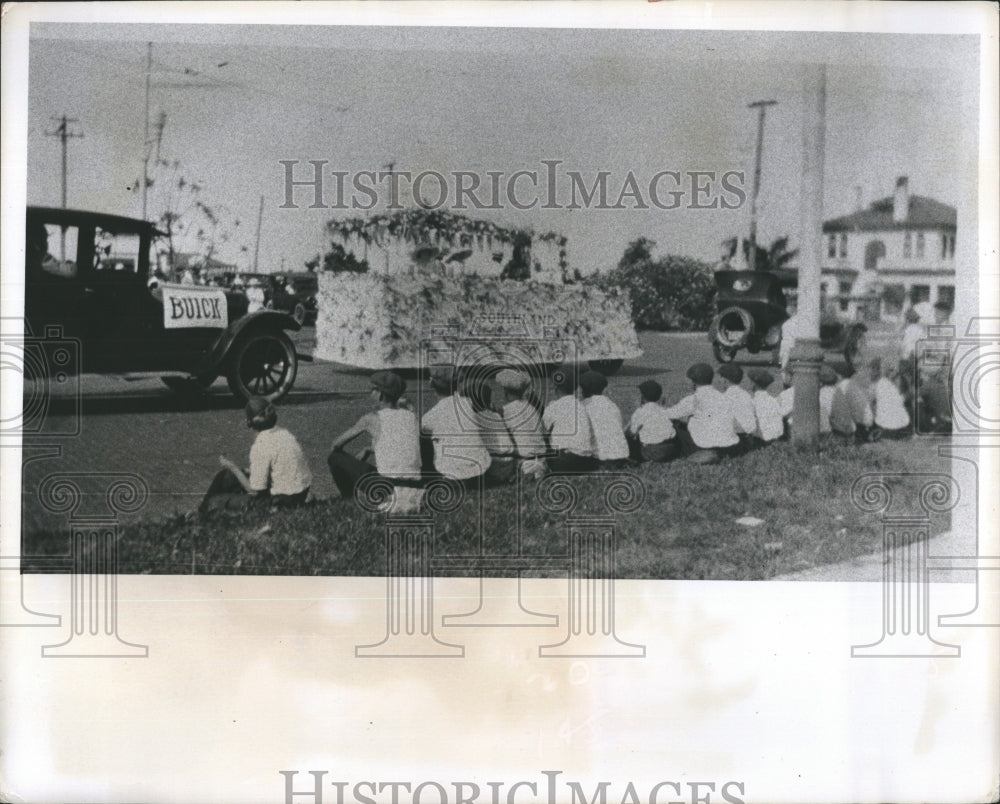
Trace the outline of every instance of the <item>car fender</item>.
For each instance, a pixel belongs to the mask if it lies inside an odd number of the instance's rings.
[[[302,326],[289,314],[272,310],[261,310],[239,318],[223,331],[205,356],[202,365],[196,374],[204,374],[210,371],[220,371],[232,347],[242,335],[265,331],[271,332],[287,330],[298,331]]]

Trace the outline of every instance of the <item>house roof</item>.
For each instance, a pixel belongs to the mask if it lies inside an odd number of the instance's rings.
[[[823,232],[896,230],[911,229],[935,229],[956,230],[957,213],[955,208],[935,200],[917,195],[910,195],[908,213],[905,221],[897,223],[893,221],[893,197],[887,197],[873,203],[866,209],[826,221],[823,225]]]

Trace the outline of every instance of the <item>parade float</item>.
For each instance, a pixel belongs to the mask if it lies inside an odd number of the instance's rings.
[[[624,360],[641,355],[627,294],[608,293],[582,281],[568,270],[565,238],[556,234],[504,228],[492,223],[440,211],[404,210],[395,214],[331,222],[327,228],[339,254],[349,254],[353,270],[323,270],[319,273],[315,358],[368,369],[418,368],[427,364],[428,356],[451,354],[456,362],[505,364],[516,354],[540,363],[587,362],[610,373]]]

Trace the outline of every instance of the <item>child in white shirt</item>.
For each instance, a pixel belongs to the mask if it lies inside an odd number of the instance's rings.
[[[245,408],[246,425],[257,433],[249,454],[249,470],[245,472],[228,458],[220,456],[219,461],[223,468],[214,477],[199,509],[203,513],[213,508],[240,508],[252,501],[268,501],[271,507],[289,507],[302,504],[307,498],[312,479],[311,472],[301,446],[289,431],[277,425],[277,413],[272,402],[262,397],[250,397]]]
[[[671,419],[660,402],[662,395],[662,388],[659,383],[648,379],[639,385],[640,397],[640,406],[633,414],[626,432],[626,437],[630,447],[630,454],[634,459],[652,462],[664,462],[676,456],[679,450],[676,440],[676,432]]]
[[[880,358],[874,358],[870,364],[870,378],[873,383],[874,411],[874,425],[880,429],[882,437],[897,438],[905,438],[911,434],[911,420],[902,394],[894,381],[896,373],[890,366],[883,369]]]
[[[558,397],[547,405],[542,416],[543,428],[548,437],[550,447],[546,460],[548,469],[553,472],[567,473],[589,471],[597,468],[600,464],[594,455],[595,449],[594,437],[589,415],[576,394],[576,376],[572,368],[561,368],[554,373],[552,378]]]
[[[775,380],[768,370],[760,369],[754,369],[749,372],[749,376],[756,389],[753,398],[754,405],[757,421],[757,427],[753,435],[758,445],[770,444],[783,436],[784,432],[784,424],[778,400],[768,390]]]
[[[629,456],[629,450],[623,427],[621,412],[617,405],[602,393],[608,384],[605,376],[595,371],[587,371],[580,378],[583,406],[589,417],[593,430],[595,446],[595,457],[601,462],[611,467],[615,467],[626,461]]]
[[[729,363],[721,366],[717,372],[720,379],[721,391],[729,403],[737,423],[737,433],[740,439],[741,448],[745,450],[751,448],[751,437],[757,428],[756,415],[752,395],[741,386],[744,375],[742,368],[734,363]]]
[[[698,463],[711,463],[726,455],[732,455],[738,453],[739,439],[736,431],[737,421],[725,396],[713,387],[714,371],[709,364],[698,363],[690,366],[686,374],[690,382],[693,393],[685,397],[665,411],[670,418],[679,421],[686,421],[686,426],[677,430],[682,453]]]

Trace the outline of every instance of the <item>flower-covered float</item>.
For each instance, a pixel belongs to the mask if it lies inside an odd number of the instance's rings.
[[[527,359],[544,364],[586,361],[610,373],[626,359],[641,355],[627,294],[607,293],[567,273],[565,237],[503,228],[495,224],[439,211],[407,210],[395,214],[332,222],[327,227],[339,254],[350,254],[348,270],[327,263],[319,275],[315,358],[363,368],[417,368],[442,358],[460,363],[501,364]]]

